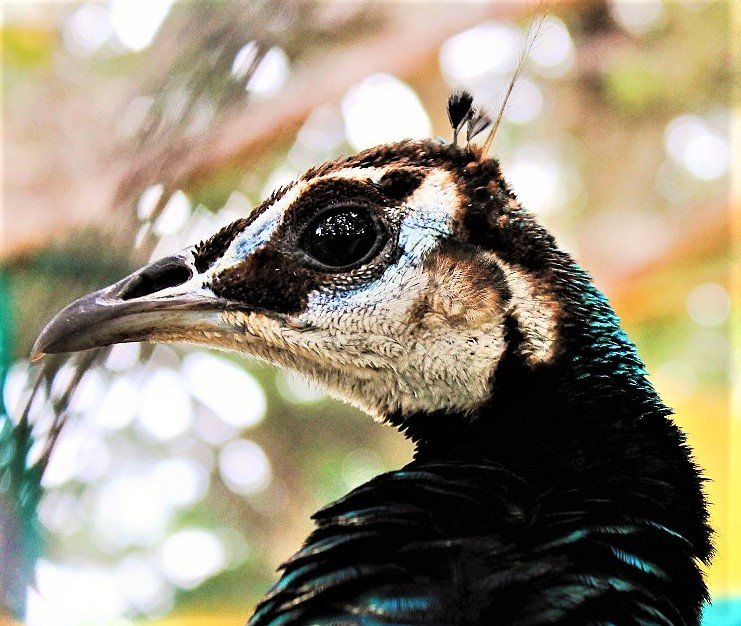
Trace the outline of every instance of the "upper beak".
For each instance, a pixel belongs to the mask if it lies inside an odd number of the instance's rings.
[[[205,330],[217,330],[224,325],[220,313],[229,308],[229,302],[216,297],[202,284],[203,280],[192,266],[190,248],[181,253],[161,259],[135,272],[117,283],[76,300],[61,311],[47,324],[33,346],[31,360],[38,360],[45,354],[77,351],[119,343],[153,339],[183,339],[194,338]]]

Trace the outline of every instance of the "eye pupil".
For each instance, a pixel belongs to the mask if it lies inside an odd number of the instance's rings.
[[[314,222],[310,223],[304,234],[302,246],[307,253],[322,264],[335,268],[350,266],[363,260],[374,247],[379,237],[379,233],[375,222],[366,209],[358,208],[342,208],[328,214],[320,215]]]

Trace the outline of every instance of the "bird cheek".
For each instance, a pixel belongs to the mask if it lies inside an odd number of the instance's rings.
[[[430,256],[426,265],[427,285],[410,309],[409,326],[431,327],[448,326],[453,330],[466,328],[474,329],[490,323],[501,322],[504,308],[504,298],[499,284],[495,278],[481,271],[480,267],[463,259],[443,254]]]

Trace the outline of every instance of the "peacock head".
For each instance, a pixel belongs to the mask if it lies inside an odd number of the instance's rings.
[[[36,342],[34,354],[67,352],[131,341],[184,341],[244,353],[301,373],[339,397],[377,416],[435,411],[468,412],[481,404],[488,395],[515,328],[518,354],[529,368],[548,366],[559,348],[559,300],[548,277],[565,257],[531,215],[525,212],[504,180],[497,161],[487,158],[480,146],[425,140],[384,145],[316,167],[277,191],[245,217],[230,224],[205,241],[145,267],[113,285],[72,302],[49,323]],[[470,105],[458,116],[453,99],[451,121],[478,123]]]

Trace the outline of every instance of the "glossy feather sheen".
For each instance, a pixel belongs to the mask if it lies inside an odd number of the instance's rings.
[[[625,496],[626,509],[616,516],[614,494],[604,489],[597,475],[577,489],[566,483],[546,491],[535,482],[487,461],[476,463],[449,460],[437,462],[416,461],[399,471],[381,476],[315,515],[318,527],[304,548],[284,566],[284,578],[263,601],[250,622],[251,626],[285,624],[409,624],[598,624],[617,623],[673,624],[692,623],[687,617],[695,610],[687,596],[671,601],[666,592],[678,580],[684,580],[686,587],[701,585],[697,574],[688,567],[691,544],[673,530],[638,513],[640,498],[631,503],[630,492]],[[614,485],[629,492],[641,485]]]

